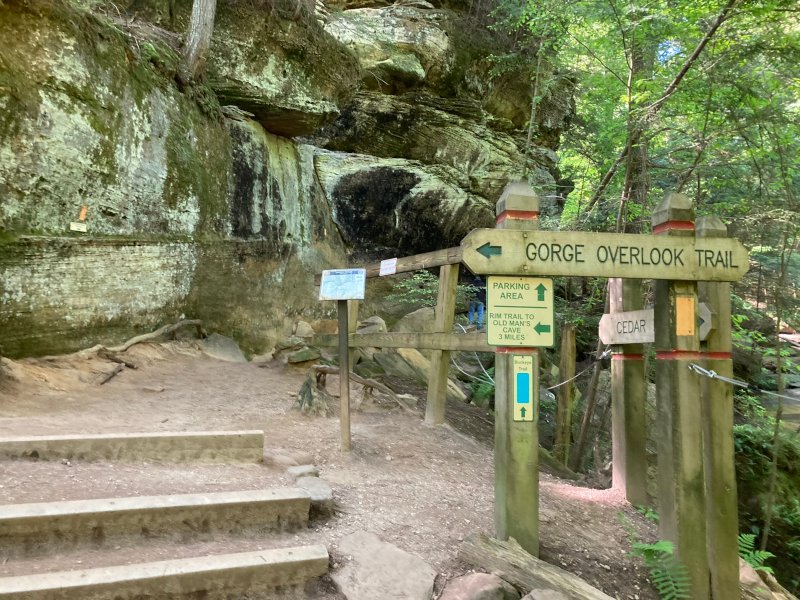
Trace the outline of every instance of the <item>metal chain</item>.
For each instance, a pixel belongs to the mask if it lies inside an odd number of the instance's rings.
[[[726,377],[718,374],[714,370],[709,370],[695,363],[689,363],[688,368],[692,371],[698,374],[709,378],[718,380],[729,384],[756,392],[794,401],[797,401],[797,398],[762,389],[741,380]]]
[[[611,354],[611,349],[607,347],[604,352],[583,370],[579,373],[569,379],[559,383],[553,386],[546,388],[549,392],[568,383],[576,379],[594,367],[594,364],[606,358]]]

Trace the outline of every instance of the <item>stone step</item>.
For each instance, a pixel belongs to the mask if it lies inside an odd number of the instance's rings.
[[[277,489],[162,496],[149,496],[10,505],[0,506],[0,557],[9,558],[39,556],[59,550],[68,550],[82,546],[110,547],[124,539],[133,537],[174,539],[183,542],[229,534],[239,535],[269,531],[295,530],[307,525],[311,498],[306,491],[298,488]]]
[[[0,578],[0,600],[115,600],[193,598],[212,600],[227,598],[273,599],[302,597],[303,583],[326,574],[328,567],[328,554],[324,545],[315,545],[290,548],[198,557],[112,567]]]
[[[46,460],[62,459],[77,460],[101,460],[179,462],[186,461],[209,462],[259,462],[263,460],[264,442],[264,431],[213,431],[134,433],[43,436],[27,437],[0,437],[0,457],[11,458],[34,458]]]

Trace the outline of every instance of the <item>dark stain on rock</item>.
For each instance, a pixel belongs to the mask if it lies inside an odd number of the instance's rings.
[[[401,208],[399,222],[399,248],[410,253],[418,253],[436,250],[458,244],[449,240],[443,225],[449,218],[442,214],[441,206],[445,196],[444,192],[436,190],[423,193],[415,196]]]
[[[230,200],[231,221],[233,235],[238,238],[247,238],[252,236],[253,225],[252,202],[252,194],[255,181],[258,177],[252,165],[248,161],[244,150],[245,136],[242,130],[238,128],[231,128],[231,135],[233,139],[233,155],[231,179]]]
[[[336,208],[337,222],[352,245],[379,246],[398,248],[401,237],[396,222],[396,212],[408,198],[413,188],[420,180],[418,175],[404,170],[391,167],[380,167],[343,176],[333,191],[332,198]]]
[[[261,239],[265,240],[274,254],[283,255],[290,249],[291,244],[285,241],[287,228],[286,221],[282,216],[284,202],[277,181],[268,172],[269,160],[252,161],[246,150],[247,138],[246,132],[239,128],[233,127],[230,132],[233,139],[230,194],[230,216],[233,237],[246,240]],[[256,210],[260,219],[260,227],[255,222]]]

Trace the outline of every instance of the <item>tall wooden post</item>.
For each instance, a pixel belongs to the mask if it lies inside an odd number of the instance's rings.
[[[497,538],[503,540],[513,537],[526,551],[535,556],[539,554],[539,531],[538,404],[538,383],[534,384],[533,399],[534,421],[514,422],[512,413],[514,387],[512,381],[514,353],[532,355],[534,375],[539,373],[539,356],[537,350],[529,348],[497,347],[495,361],[495,517]],[[497,229],[535,230],[538,226],[539,199],[526,182],[514,182],[506,186],[496,206]]]
[[[737,543],[738,529],[737,494],[734,452],[733,423],[733,393],[731,384],[702,377],[701,381],[704,430],[705,476],[707,493],[708,557],[711,573],[711,591],[713,600],[738,600],[740,596]],[[730,379],[733,375],[732,356],[730,283],[721,282],[699,282],[698,287],[699,300],[706,303],[714,316],[714,326],[702,346],[704,367]],[[702,217],[698,220],[697,237],[727,237],[727,228],[719,217]]]
[[[436,425],[444,423],[449,368],[450,364],[450,350],[432,350],[431,367],[428,384],[425,422]],[[458,265],[447,264],[440,267],[439,284],[437,300],[435,311],[435,332],[451,333],[453,327],[458,275]]]
[[[634,506],[647,505],[646,417],[645,408],[647,389],[643,344],[614,345],[611,366],[612,410],[612,466],[613,488],[624,492],[626,499]],[[640,280],[615,278],[608,281],[609,312],[614,313],[642,309],[643,305]]]
[[[689,372],[688,364],[699,359],[699,335],[696,322],[697,306],[697,282],[655,281],[655,331],[657,404],[659,431],[658,446],[660,536],[676,543],[677,556],[689,571],[692,599],[701,600],[709,598],[709,571],[706,547],[706,505],[703,448],[703,428],[700,395],[700,381]],[[694,212],[689,198],[682,194],[668,193],[652,216],[653,233],[657,235],[694,236]],[[690,264],[691,256],[681,257],[678,252],[659,256],[658,261]]]
[[[562,384],[558,389],[558,402],[556,414],[556,425],[553,457],[566,465],[568,464],[571,438],[571,426],[574,390],[574,382]],[[576,366],[576,349],[575,328],[574,324],[564,324],[562,328],[560,361],[559,366],[559,378],[561,382],[569,381],[575,376]]]
[[[348,334],[353,334],[357,331],[359,323],[358,319],[359,317],[360,300],[347,300],[348,318]],[[350,369],[352,370],[355,365],[355,360],[356,348],[350,348],[348,354]]]
[[[339,339],[339,372],[340,394],[340,424],[341,446],[342,451],[347,452],[351,451],[350,406],[349,381],[350,359],[348,350],[349,316],[348,300],[337,300]]]

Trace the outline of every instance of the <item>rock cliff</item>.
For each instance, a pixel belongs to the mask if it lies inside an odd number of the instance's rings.
[[[492,225],[495,198],[506,182],[523,176],[524,137],[531,90],[523,74],[492,79],[487,66],[488,49],[475,48],[464,33],[467,2],[304,2],[236,0],[219,4],[205,80],[186,86],[176,77],[181,39],[192,5],[186,0],[133,0],[129,6],[61,0],[5,0],[0,6],[0,354],[19,356],[59,352],[124,338],[185,314],[238,338],[248,352],[262,351],[283,335],[294,315],[331,309],[317,303],[312,276],[322,268],[347,264],[349,252],[376,257],[416,253],[454,245],[473,227]],[[571,86],[555,79],[542,103],[529,177],[538,185],[553,184],[558,136],[572,114]],[[87,231],[70,231],[72,222],[81,222]]]

